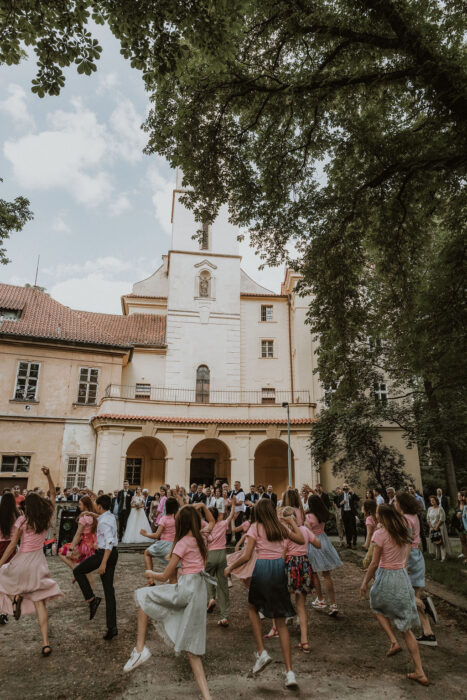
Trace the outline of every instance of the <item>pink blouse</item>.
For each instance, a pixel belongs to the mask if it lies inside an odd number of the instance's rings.
[[[304,544],[299,544],[289,539],[286,540],[286,557],[293,556],[306,556],[308,549],[308,544],[316,540],[315,536],[308,527],[303,525],[298,527],[305,539]]]
[[[404,568],[406,556],[406,545],[400,546],[394,541],[384,527],[381,527],[375,531],[372,537],[372,542],[381,548],[381,553],[379,565],[380,568],[394,570]]]
[[[196,540],[193,536],[186,535],[178,541],[173,550],[173,554],[177,555],[180,559],[181,573],[182,575],[198,573],[204,569],[204,562]]]
[[[306,515],[306,521],[310,526],[314,534],[317,535],[323,534],[325,530],[325,523],[319,521],[317,517],[314,514],[310,513]]]
[[[176,529],[175,522],[175,517],[172,515],[165,515],[160,518],[158,525],[164,527],[160,540],[165,541],[173,542],[175,538],[175,533]]]
[[[17,520],[13,526],[22,531],[19,552],[26,553],[36,551],[42,549],[45,540],[47,535],[47,530],[40,533],[37,533],[33,530],[27,527],[26,520],[26,516],[22,515]]]
[[[92,531],[93,517],[91,516],[83,515],[78,519],[78,524],[83,526],[83,530],[82,533],[84,534],[88,534]]]
[[[412,542],[411,547],[413,549],[418,549],[420,542],[420,523],[417,515],[413,514],[405,514],[404,516],[408,523],[408,525],[411,531]]]
[[[272,560],[282,558],[284,544],[284,540],[270,541],[267,538],[263,526],[257,523],[253,523],[248,530],[248,538],[251,538],[255,540],[257,558],[260,559]]]

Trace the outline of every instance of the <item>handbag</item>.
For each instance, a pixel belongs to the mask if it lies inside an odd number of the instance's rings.
[[[434,544],[441,544],[442,542],[442,536],[440,531],[439,530],[435,530],[430,533],[430,541]]]

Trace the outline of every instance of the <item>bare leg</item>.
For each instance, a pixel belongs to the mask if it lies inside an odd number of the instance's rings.
[[[63,563],[64,563],[71,569],[75,568],[76,562],[74,562],[69,558],[60,554],[59,553],[59,557]]]
[[[321,584],[319,576],[315,573],[313,573],[313,584],[316,590],[318,598],[321,602],[323,600],[323,596],[322,591]]]
[[[425,674],[422,665],[420,653],[417,641],[412,631],[408,630],[409,631],[404,632],[404,638],[414,663],[414,670],[417,676],[424,676]]]
[[[137,619],[137,637],[136,648],[139,653],[142,652],[145,645],[147,631],[148,621],[148,617],[141,608],[138,608]]]
[[[201,657],[187,652],[187,656],[193,672],[194,677],[199,688],[200,689],[203,700],[211,700],[211,695],[208,688],[207,682],[203,665]]]
[[[152,556],[151,556],[149,552],[149,548],[144,551],[145,570],[152,570],[153,564]]]
[[[253,634],[257,648],[258,654],[261,654],[265,649],[263,641],[261,622],[259,615],[256,609],[253,605],[249,604],[248,609],[250,622],[252,627]]]
[[[391,627],[389,619],[380,614],[376,613],[376,617],[379,623],[387,635],[392,645],[397,644],[397,640]]]
[[[322,572],[325,580],[325,582],[328,598],[331,603],[331,604],[335,604],[335,595],[332,577],[330,572],[328,571],[324,571],[326,572]]]
[[[290,641],[289,632],[285,622],[285,618],[276,618],[276,624],[279,635],[279,639],[282,653],[287,672],[292,670],[291,662],[291,658]]]
[[[49,646],[48,627],[48,616],[47,609],[45,604],[43,600],[34,602],[35,607],[39,626],[43,642],[43,646]]]
[[[416,599],[417,609],[424,636],[425,635],[432,635],[433,633],[429,619],[425,612],[425,607],[423,602],[421,596],[422,589],[418,587],[414,588]]]
[[[296,593],[295,602],[296,600],[296,607],[298,615],[300,627],[301,643],[304,644],[308,643],[307,617],[306,606],[306,594]]]

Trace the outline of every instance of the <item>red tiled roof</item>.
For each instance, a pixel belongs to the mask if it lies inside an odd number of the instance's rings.
[[[274,418],[252,419],[221,418],[171,417],[164,416],[160,417],[118,414],[98,414],[93,416],[92,420],[100,419],[113,420],[148,421],[167,423],[183,423],[187,424],[200,423],[205,424],[209,423],[228,424],[253,424],[257,425],[266,424],[279,424],[283,425],[287,424],[287,419],[283,418],[276,419]],[[290,419],[292,425],[302,425],[310,424],[317,421],[317,419],[305,418]]]
[[[17,309],[22,312],[18,321],[6,320],[0,323],[0,337],[27,337],[72,342],[83,344],[100,345],[122,348],[129,348],[134,345],[165,345],[165,317],[152,314],[138,314],[127,316],[95,313],[70,309],[56,301],[46,294],[35,288],[27,288],[4,284],[0,284],[0,308]]]

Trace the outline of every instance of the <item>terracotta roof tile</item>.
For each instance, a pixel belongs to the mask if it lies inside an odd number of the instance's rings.
[[[165,342],[165,317],[152,314],[138,314],[127,316],[95,313],[70,309],[56,301],[39,289],[0,284],[0,308],[15,309],[22,310],[18,321],[6,320],[0,323],[0,337],[25,337],[49,339],[95,345],[95,344],[128,349],[134,345],[150,345],[163,346]]]
[[[221,418],[173,417],[164,416],[160,417],[117,414],[98,414],[93,416],[92,420],[100,419],[113,420],[148,421],[166,423],[179,423],[190,424],[197,423],[206,424],[210,423],[223,424],[253,424],[257,425],[268,424],[276,424],[287,425],[287,419],[283,418],[278,419],[274,418],[252,419]],[[306,418],[299,418],[290,420],[291,425],[305,425],[314,423],[318,419]]]

